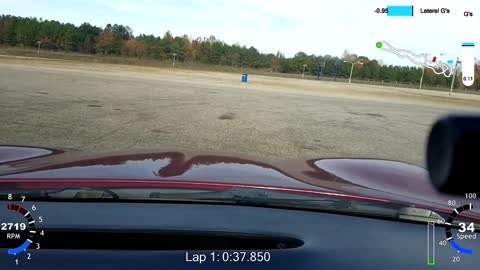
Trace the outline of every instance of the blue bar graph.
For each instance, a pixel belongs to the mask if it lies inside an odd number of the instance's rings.
[[[413,16],[413,6],[387,6],[388,11],[387,16]]]

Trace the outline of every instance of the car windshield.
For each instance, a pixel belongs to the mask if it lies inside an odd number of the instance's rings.
[[[421,6],[389,6],[383,1],[271,1],[231,0],[187,1],[0,1],[0,187],[2,196],[28,194],[40,200],[128,200],[217,202],[377,214],[397,218],[411,207],[431,210],[416,216],[423,220],[446,218],[454,206],[467,205],[478,195],[470,193],[455,197],[440,194],[430,183],[426,167],[426,151],[428,135],[435,120],[448,113],[480,113],[480,69],[477,32],[479,4],[462,0],[439,6],[435,0],[424,1]],[[171,190],[156,186],[156,182],[169,183]],[[202,191],[195,189],[192,183],[207,185]]]

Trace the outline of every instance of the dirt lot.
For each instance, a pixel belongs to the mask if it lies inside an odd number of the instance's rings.
[[[480,111],[480,96],[439,92],[326,82],[256,76],[250,75],[248,83],[240,83],[240,74],[236,74],[129,66],[24,58],[0,57],[0,143],[65,147],[95,151],[110,151],[128,149],[154,149],[173,148],[238,152],[269,158],[366,157],[400,160],[424,166],[424,144],[431,124],[436,117],[452,111]]]

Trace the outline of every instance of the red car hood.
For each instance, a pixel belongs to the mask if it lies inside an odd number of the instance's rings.
[[[19,146],[0,146],[0,189],[62,188],[75,186],[88,187],[119,187],[134,186],[191,187],[213,189],[222,189],[239,186],[244,187],[258,187],[340,197],[352,200],[372,200],[386,202],[397,202],[419,207],[426,207],[447,213],[453,210],[447,204],[448,200],[456,199],[457,203],[469,203],[463,198],[443,195],[437,192],[430,183],[426,169],[413,165],[395,161],[368,159],[332,159],[269,161],[243,155],[207,152],[162,151],[158,152],[123,152],[103,154],[90,154],[75,150],[42,148]]]

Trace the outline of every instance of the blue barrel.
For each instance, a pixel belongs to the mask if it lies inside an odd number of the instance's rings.
[[[244,83],[246,83],[248,80],[248,74],[242,74],[242,79],[240,80]]]

